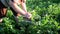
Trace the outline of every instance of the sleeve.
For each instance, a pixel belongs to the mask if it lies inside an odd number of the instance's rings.
[[[6,0],[0,0],[6,7],[9,7],[8,2],[10,1]]]

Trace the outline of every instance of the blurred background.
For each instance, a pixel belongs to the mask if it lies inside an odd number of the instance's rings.
[[[32,17],[31,20],[33,21],[29,22],[25,21],[22,16],[19,16],[19,22],[17,23],[15,22],[13,14],[11,10],[9,8],[7,14],[5,18],[3,18],[3,23],[0,23],[0,34],[60,34],[60,0],[28,0],[26,1],[27,11],[31,13],[32,13]]]

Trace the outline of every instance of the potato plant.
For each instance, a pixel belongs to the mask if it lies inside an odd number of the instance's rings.
[[[14,19],[13,13],[12,13],[10,9],[9,9],[5,18],[3,18],[3,21],[0,25],[0,34],[60,34],[60,4],[59,0],[54,0],[56,1],[52,0],[27,0],[26,5],[27,3],[27,9],[32,15],[31,21],[29,22],[28,23],[25,19],[24,20],[22,16],[19,16],[19,22],[17,24],[16,21]]]

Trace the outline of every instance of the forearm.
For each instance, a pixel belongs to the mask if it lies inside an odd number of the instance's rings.
[[[26,0],[25,0],[21,2],[22,9],[26,12],[27,11],[26,6]]]
[[[16,12],[21,14],[24,15],[27,13],[25,12],[20,8],[18,8],[20,7],[16,5],[18,4],[10,3],[10,5]]]
[[[15,2],[10,1],[9,3],[10,7],[14,8],[13,9],[16,13],[20,13],[22,15],[27,18],[30,18],[31,16],[31,14],[26,11],[26,5],[23,7],[25,7],[23,11]],[[25,10],[25,11],[24,12],[24,10]]]

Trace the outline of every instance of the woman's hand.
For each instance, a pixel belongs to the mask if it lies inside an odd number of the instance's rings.
[[[25,12],[26,8],[24,7],[25,10],[21,9],[15,2],[10,1],[9,4],[15,11],[23,16],[27,17],[26,18],[30,19],[32,15],[26,11]]]
[[[32,15],[31,13],[26,13],[26,15],[22,18],[29,20],[30,22]]]

